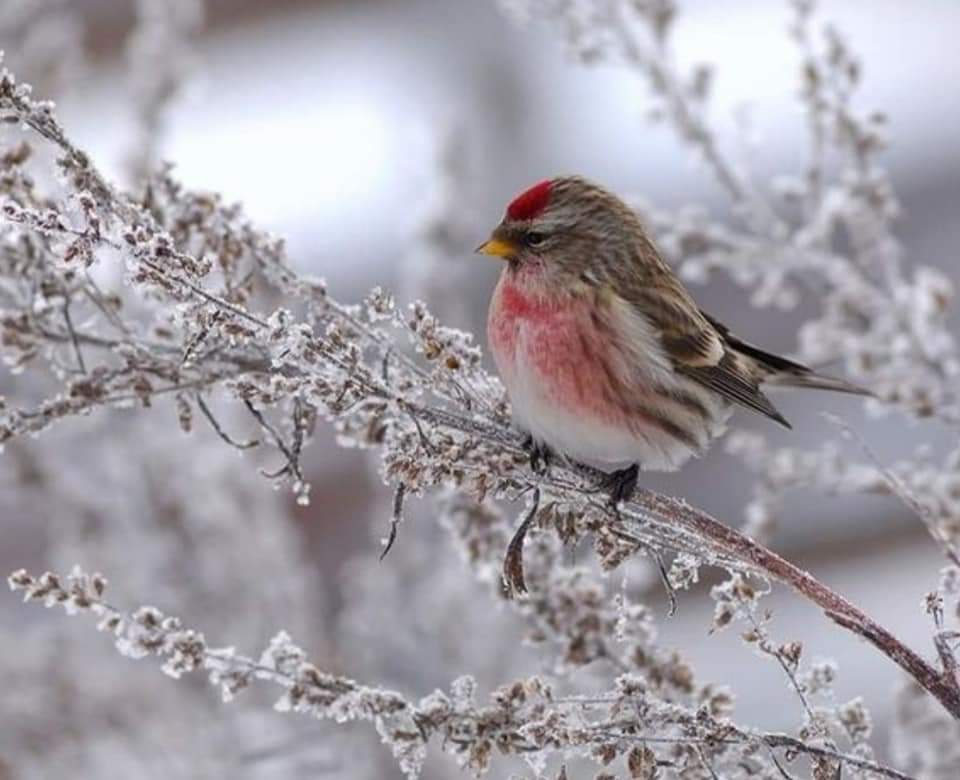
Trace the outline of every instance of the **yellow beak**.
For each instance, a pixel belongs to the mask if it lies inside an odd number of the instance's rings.
[[[517,246],[509,241],[493,238],[478,246],[476,253],[508,259],[516,254],[517,250]]]

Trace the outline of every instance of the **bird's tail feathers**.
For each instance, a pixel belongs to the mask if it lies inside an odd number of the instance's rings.
[[[763,383],[773,387],[784,387],[826,390],[864,396],[874,396],[871,391],[841,379],[820,374],[808,369],[798,370],[793,369],[785,371],[774,371],[764,378]]]
[[[719,329],[728,346],[752,363],[759,370],[761,384],[774,387],[785,387],[827,390],[863,396],[875,396],[871,391],[841,379],[820,374],[804,365],[775,354],[763,350],[736,337],[717,321],[710,319],[711,323]]]

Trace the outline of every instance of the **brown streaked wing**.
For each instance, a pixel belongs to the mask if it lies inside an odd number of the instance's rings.
[[[789,429],[793,426],[783,417],[760,389],[758,379],[750,370],[746,369],[734,353],[728,351],[717,366],[682,367],[677,365],[678,372],[716,392],[728,400],[764,415]]]
[[[656,301],[649,301],[644,310],[659,330],[661,342],[675,369],[680,373],[717,393],[729,401],[764,415],[789,429],[790,425],[761,390],[759,384],[761,377],[751,359],[740,357],[727,341],[728,330],[700,310],[678,283],[658,292]]]
[[[762,414],[788,428],[792,427],[759,388],[760,376],[753,361],[748,357],[740,357],[727,343],[728,330],[701,311],[681,282],[662,260],[652,243],[647,242],[642,253],[646,261],[641,266],[642,285],[625,285],[630,303],[652,323],[658,332],[661,343],[675,370],[730,401]]]
[[[721,337],[713,326],[702,314],[693,301],[677,280],[671,277],[661,279],[661,284],[640,294],[638,303],[641,311],[654,325],[659,333],[662,346],[676,367],[714,366],[720,362],[724,354],[724,347]]]
[[[743,343],[733,339],[728,328],[706,313],[698,309],[700,315],[709,326],[722,345],[723,356],[716,365],[694,366],[677,365],[677,370],[718,393],[730,401],[770,418],[788,429],[792,429],[791,425],[780,413],[760,388],[761,375],[754,361],[740,356],[736,347]],[[794,365],[784,359],[784,364]]]

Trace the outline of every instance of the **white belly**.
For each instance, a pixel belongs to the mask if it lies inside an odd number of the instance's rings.
[[[712,412],[712,419],[701,426],[698,446],[692,446],[654,425],[634,424],[613,424],[595,415],[577,412],[553,399],[551,391],[531,359],[525,359],[525,335],[522,331],[518,334],[517,359],[506,361],[499,368],[511,401],[513,418],[517,426],[558,454],[608,472],[639,464],[643,470],[674,471],[692,457],[702,453],[711,439],[721,434],[732,409],[694,387],[684,388],[687,393],[696,393]],[[676,414],[676,410],[652,410],[667,414]]]

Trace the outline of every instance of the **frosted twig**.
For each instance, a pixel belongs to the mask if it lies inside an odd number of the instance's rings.
[[[250,322],[266,333],[257,336],[282,345],[270,365],[259,365],[254,376],[244,367],[234,375],[244,403],[283,453],[288,463],[275,476],[292,473],[302,497],[305,484],[294,453],[250,399],[249,394],[266,393],[260,382],[292,383],[288,396],[299,397],[296,388],[313,396],[313,402],[328,409],[346,426],[361,425],[369,437],[369,415],[374,414],[392,432],[391,437],[361,442],[370,445],[387,444],[386,453],[394,462],[387,474],[404,480],[410,490],[447,481],[453,468],[468,468],[473,463],[484,463],[489,483],[483,490],[535,484],[524,470],[504,459],[503,445],[520,452],[523,438],[499,417],[484,416],[457,396],[440,396],[447,404],[432,406],[406,397],[400,386],[415,388],[414,397],[421,395],[420,372],[392,378],[387,386],[381,381],[380,357],[370,366],[344,336],[350,331],[384,353],[383,335],[368,336],[379,329],[373,322],[361,322],[353,315],[342,327],[330,324],[327,338],[315,337],[311,329],[293,322],[285,311],[274,312],[269,321],[215,294],[209,293],[182,273],[169,272],[145,254],[148,248],[158,258],[175,260],[183,269],[202,268],[200,260],[172,250],[162,231],[148,245],[128,232],[135,257],[164,289],[183,288],[223,312],[225,322],[246,332]],[[960,696],[930,665],[849,602],[800,569],[750,539],[681,501],[640,489],[620,513],[625,519],[642,519],[647,530],[661,526],[660,546],[671,549],[678,528],[714,552],[716,562],[760,572],[787,584],[818,605],[839,624],[864,636],[934,695],[956,717],[960,717]],[[415,306],[411,332],[429,359],[440,360],[439,373],[480,372],[478,350],[461,335],[439,327],[422,306]],[[31,127],[43,128],[43,135],[72,150],[49,110],[28,122],[39,109],[19,95],[9,75],[0,84],[0,109],[20,112]],[[429,423],[447,440],[452,432],[465,436],[451,461],[447,452],[421,450],[418,460],[409,459],[405,431],[409,413],[421,424]],[[576,489],[560,485],[554,476],[536,483],[576,502],[597,483],[598,473],[585,467],[567,466],[553,471],[572,479]],[[120,217],[143,213],[127,203],[100,175],[82,153],[85,173],[97,183],[105,209]],[[372,319],[391,318],[392,299],[375,290],[371,298]],[[313,290],[283,263],[275,268],[288,289]],[[51,407],[33,421],[64,412]],[[488,457],[497,461],[497,470],[490,471]],[[91,401],[82,399],[76,406],[86,408]],[[484,377],[480,382],[488,386],[496,383]],[[16,434],[17,419],[8,435]],[[344,406],[347,395],[355,400]]]
[[[466,677],[452,683],[450,696],[437,691],[416,704],[396,692],[355,682],[347,677],[326,673],[307,661],[306,655],[284,631],[277,634],[258,660],[227,648],[210,647],[201,632],[185,627],[175,618],[154,607],[141,607],[128,614],[105,601],[106,578],[75,569],[64,579],[50,572],[35,578],[22,569],[8,576],[10,589],[24,593],[24,601],[40,601],[48,607],[61,606],[70,614],[89,613],[98,618],[98,629],[112,634],[118,652],[135,659],[153,656],[163,659],[162,671],[175,678],[202,669],[227,703],[256,681],[282,688],[283,694],[274,708],[337,721],[359,720],[373,723],[409,778],[418,777],[429,743],[436,738],[444,750],[465,755],[476,770],[486,769],[490,755],[484,746],[493,740],[503,752],[522,755],[561,747],[662,742],[695,747],[704,761],[710,760],[700,751],[730,745],[760,744],[798,754],[829,758],[888,779],[911,780],[908,776],[884,765],[785,735],[736,728],[705,713],[695,716],[680,716],[678,723],[687,732],[672,736],[643,733],[644,720],[618,716],[639,693],[626,678],[611,695],[588,700],[555,698],[550,688],[537,677],[513,682],[495,691],[489,704],[481,707],[474,700],[473,681]],[[672,714],[667,710],[647,714],[651,720]]]

